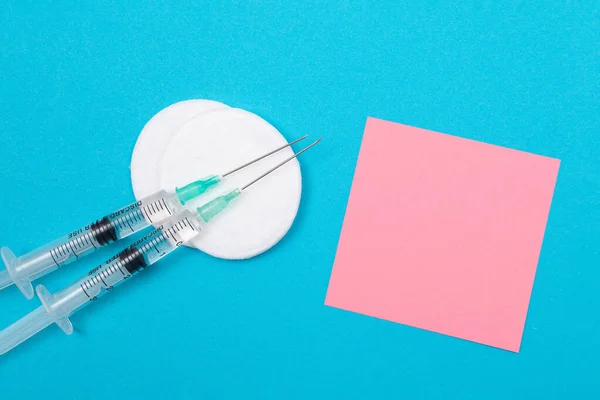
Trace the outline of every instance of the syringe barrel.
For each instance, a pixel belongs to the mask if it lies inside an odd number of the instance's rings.
[[[68,287],[54,295],[54,300],[51,306],[54,314],[59,318],[67,317],[79,309],[94,301],[137,273],[173,251],[185,242],[197,236],[202,229],[201,222],[197,214],[187,211],[183,211],[171,220],[148,234],[123,251],[92,270],[86,275]]]
[[[170,193],[163,190],[120,209],[105,216],[92,223],[75,230],[55,240],[48,244],[17,258],[12,266],[6,265],[13,279],[29,282],[49,273],[62,266],[72,262],[114,241],[121,239],[141,230],[152,224],[158,224],[180,211],[183,207],[175,193]]]

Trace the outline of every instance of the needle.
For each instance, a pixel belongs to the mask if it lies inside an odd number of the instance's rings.
[[[306,138],[309,135],[306,135],[302,137],[284,145],[265,154],[240,166],[222,175],[223,178],[252,164],[277,152],[298,142]]]
[[[244,186],[240,189],[242,191],[266,176],[280,167],[315,145],[320,142],[323,138],[320,138],[314,142],[293,155],[277,165],[272,168],[249,183]]]

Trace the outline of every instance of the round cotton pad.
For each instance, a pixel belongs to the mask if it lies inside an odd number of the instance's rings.
[[[160,187],[167,189],[182,186],[197,179],[214,174],[223,174],[261,155],[286,144],[287,140],[270,124],[256,115],[239,109],[226,108],[193,117],[184,124],[166,149],[160,165]],[[227,259],[241,259],[253,257],[269,249],[283,237],[292,225],[297,212],[301,195],[301,177],[299,163],[294,159],[248,188],[225,210],[211,221],[204,232],[188,244],[214,256]],[[269,169],[294,154],[290,147],[224,178],[220,185],[191,202],[190,206],[196,207],[232,189],[240,187],[256,178]]]
[[[159,163],[165,148],[179,129],[187,120],[196,115],[227,107],[229,106],[215,101],[205,100],[188,100],[176,103],[162,110],[151,118],[149,122],[145,125],[138,138],[133,151],[131,163],[131,176],[133,189],[135,196],[138,200],[154,193],[160,189],[159,174]]]

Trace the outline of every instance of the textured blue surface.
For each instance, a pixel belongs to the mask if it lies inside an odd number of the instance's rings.
[[[190,98],[213,99],[260,114],[291,139],[306,133],[326,139],[301,159],[305,187],[299,215],[290,233],[272,251],[247,262],[225,262],[184,248],[72,318],[77,331],[70,338],[54,326],[0,359],[0,399],[280,398],[597,398],[600,348],[599,278],[600,134],[600,14],[597,2],[509,1],[424,2],[370,1],[236,2],[123,1],[56,4],[4,1],[0,13],[0,187],[0,242],[21,253],[132,200],[128,161],[138,133],[151,116],[171,103]],[[368,115],[559,158],[562,162],[534,288],[520,355],[323,306],[365,120]],[[75,279],[117,250],[117,245],[41,280],[52,292]],[[27,302],[14,288],[0,292],[0,326],[5,326],[38,305],[37,300]]]

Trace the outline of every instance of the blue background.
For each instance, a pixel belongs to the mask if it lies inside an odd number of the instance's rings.
[[[600,11],[596,1],[465,1],[461,2],[375,1],[230,2],[124,1],[95,3],[4,1],[0,13],[0,210],[0,242],[20,254],[133,200],[128,162],[141,127],[159,110],[177,101],[195,98],[213,99],[260,114],[290,139],[307,133],[326,140],[301,158],[305,193],[292,231],[270,252],[246,262],[223,262],[187,248],[171,256],[72,318],[77,331],[70,338],[54,326],[0,358],[0,398],[9,399],[258,398],[597,398],[600,348],[599,278],[600,132]],[[559,158],[562,163],[542,251],[520,355],[323,306],[365,121],[368,115]],[[54,292],[111,255],[124,244],[104,250],[39,281]],[[0,292],[0,326],[5,326],[39,305],[12,288]]]

